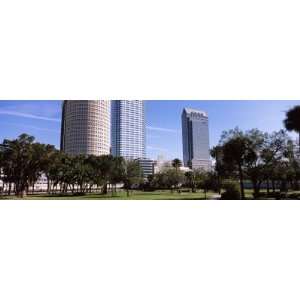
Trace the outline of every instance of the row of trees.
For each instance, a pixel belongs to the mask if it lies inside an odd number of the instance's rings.
[[[200,189],[204,190],[205,198],[208,190],[218,191],[218,186],[216,174],[214,171],[207,171],[200,169],[187,171],[183,171],[179,168],[182,166],[182,162],[177,158],[172,161],[170,165],[166,164],[159,172],[153,175],[148,177],[147,181],[143,185],[144,190],[149,190],[168,189],[172,192],[176,191],[179,192],[189,190],[187,191],[196,192]]]
[[[34,137],[24,134],[13,140],[5,139],[0,146],[0,168],[2,181],[8,186],[9,193],[13,192],[17,195],[23,197],[34,184],[43,173],[48,179],[48,193],[57,192],[65,193],[70,190],[74,193],[83,193],[88,192],[95,188],[105,194],[108,192],[108,185],[112,186],[112,192],[116,192],[116,184],[122,183],[128,194],[132,187],[139,187],[145,190],[163,189],[178,190],[188,188],[193,192],[201,188],[206,192],[209,189],[220,192],[225,183],[229,181],[239,182],[241,197],[245,199],[245,181],[251,181],[254,191],[254,197],[258,196],[263,183],[267,184],[267,193],[279,186],[281,191],[285,191],[289,188],[299,191],[300,170],[299,157],[295,151],[295,146],[284,129],[270,134],[254,129],[245,132],[237,128],[223,132],[219,144],[211,150],[211,155],[215,161],[214,169],[210,171],[196,170],[185,172],[181,171],[182,162],[178,159],[174,159],[171,165],[144,181],[141,170],[137,161],[127,161],[120,157],[114,157],[110,155],[98,156],[88,155],[71,156],[57,150],[53,146],[35,142]],[[294,130],[300,134],[300,105],[288,111],[284,124],[287,130]]]
[[[215,158],[215,170],[219,183],[229,178],[239,178],[240,189],[242,200],[245,196],[244,183],[246,178],[251,181],[254,191],[254,198],[258,197],[262,183],[266,182],[268,195],[270,191],[270,184],[274,193],[276,187],[279,183],[281,191],[287,191],[288,186],[299,191],[300,169],[299,161],[300,157],[300,106],[295,106],[286,112],[286,117],[283,121],[284,126],[287,131],[295,131],[299,136],[298,154],[296,152],[292,141],[288,136],[286,131],[282,130],[270,134],[261,132],[257,128],[244,132],[237,128],[223,132],[219,145],[215,147],[211,150],[212,157]]]
[[[31,186],[32,188],[42,173],[47,177],[48,183],[48,194],[57,191],[64,193],[70,190],[74,193],[84,193],[89,191],[93,188],[101,189],[102,193],[106,194],[108,192],[107,185],[112,185],[112,193],[116,190],[116,183],[122,183],[128,194],[131,187],[136,184],[140,184],[143,179],[141,170],[137,161],[126,161],[121,157],[112,157],[111,155],[97,156],[90,155],[86,156],[81,155],[75,156],[71,156],[57,150],[52,145],[48,145],[35,142],[34,137],[22,133],[17,139],[13,140],[5,139],[0,146],[0,168],[3,182],[8,185],[9,193],[13,192],[17,195],[23,197]]]
[[[120,157],[113,157],[109,155],[98,156],[88,155],[71,156],[55,149],[54,146],[36,143],[33,137],[23,134],[15,140],[4,140],[0,147],[0,168],[3,182],[8,185],[9,193],[13,192],[17,195],[23,197],[29,188],[33,186],[42,174],[46,176],[48,183],[48,193],[58,192],[65,193],[70,190],[74,193],[82,193],[89,192],[95,188],[105,194],[108,192],[108,185],[112,186],[112,192],[116,192],[116,184],[122,183],[128,194],[132,186],[140,187],[145,190],[168,189],[172,191],[188,188],[195,193],[197,189],[220,191],[223,183],[229,180],[239,180],[241,197],[245,199],[245,181],[251,181],[255,196],[259,194],[262,184],[266,183],[268,193],[279,185],[281,190],[286,191],[288,187],[299,190],[300,168],[299,160],[296,156],[294,144],[284,130],[268,134],[255,129],[244,132],[236,128],[223,133],[219,145],[210,150],[215,162],[214,170],[208,171],[196,170],[185,172],[180,170],[182,163],[179,159],[173,159],[171,166],[165,168],[155,175],[149,176],[148,181],[144,181],[138,162],[134,161],[127,161]]]
[[[240,188],[237,195],[245,200],[245,184],[248,183],[252,186],[255,198],[259,197],[260,192],[262,185],[267,188],[267,194],[274,193],[279,188],[281,192],[287,192],[289,188],[295,190],[299,190],[300,174],[300,156],[295,150],[295,145],[288,135],[286,131],[282,130],[269,134],[253,129],[245,132],[236,127],[235,129],[223,132],[219,144],[211,150],[211,155],[215,161],[214,167],[211,171],[197,170],[193,170],[186,172],[180,171],[181,161],[177,159],[173,160],[172,165],[166,167],[158,173],[150,177],[146,184],[146,188],[152,190],[165,188],[172,191],[176,189],[179,191],[183,188],[189,188],[193,193],[198,189],[203,189],[206,194],[206,190],[212,190],[221,194],[222,189],[232,188],[238,181]]]
[[[146,190],[153,189],[169,189],[173,192],[175,189],[179,190],[182,186],[189,187],[194,191],[198,188],[202,188],[205,180],[207,181],[208,176],[205,172],[199,171],[183,173],[180,169],[182,162],[178,159],[173,159],[171,167],[167,167],[159,173],[151,176],[145,181],[138,162],[133,160],[126,161],[121,157],[114,157],[110,155],[95,156],[91,155],[86,156],[82,155],[72,156],[57,150],[54,146],[35,142],[34,136],[23,134],[14,140],[5,139],[0,146],[0,161],[1,179],[8,187],[8,194],[14,193],[18,196],[23,197],[28,193],[29,188],[33,189],[35,184],[42,174],[47,178],[48,185],[47,190],[48,194],[55,193],[66,193],[70,191],[73,193],[85,193],[94,190],[99,190],[104,194],[108,194],[108,186],[110,186],[113,194],[116,192],[116,186],[121,183],[126,190],[128,195],[133,187]]]
[[[216,159],[215,170],[219,182],[229,179],[239,179],[241,197],[245,200],[245,190],[244,185],[246,180],[250,180],[252,184],[254,192],[254,197],[258,197],[262,183],[266,183],[267,189],[267,193],[269,194],[271,187],[274,193],[276,187],[279,185],[281,191],[287,191],[288,187],[297,190],[299,189],[300,171],[300,166],[293,142],[284,130],[277,131],[270,134],[261,132],[257,128],[244,132],[237,128],[223,132],[219,145],[215,147],[211,150],[211,155]]]

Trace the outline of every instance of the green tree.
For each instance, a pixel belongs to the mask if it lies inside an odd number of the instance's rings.
[[[39,151],[39,163],[42,171],[45,175],[47,179],[47,191],[50,195],[51,191],[51,182],[50,171],[53,165],[55,165],[57,162],[58,157],[60,153],[53,145],[46,144],[41,144],[37,147],[39,148],[38,153]]]
[[[164,178],[166,186],[173,192],[174,188],[178,190],[179,193],[179,187],[184,181],[184,175],[182,171],[178,171],[175,169],[169,169],[164,172]]]
[[[227,141],[223,146],[223,152],[224,158],[223,158],[226,163],[235,165],[237,167],[239,178],[241,193],[242,199],[245,199],[244,184],[244,173],[243,168],[246,162],[246,157],[249,155],[248,150],[248,146],[250,142],[248,138],[243,136],[236,136]]]
[[[185,180],[187,187],[191,188],[193,193],[197,192],[196,191],[196,182],[195,173],[193,171],[189,171],[184,174],[185,176]]]
[[[211,149],[210,153],[212,157],[215,161],[214,169],[217,182],[216,183],[218,188],[217,190],[220,195],[221,193],[221,188],[223,180],[228,177],[235,172],[235,167],[234,165],[230,163],[226,163],[226,161],[224,161],[223,147],[221,145],[217,145]]]
[[[71,158],[65,153],[58,151],[56,151],[51,157],[51,162],[48,166],[46,164],[45,173],[48,179],[48,185],[47,190],[51,193],[58,190],[58,184],[60,187],[60,192],[64,192],[65,190],[65,180],[66,176],[65,172],[71,168],[67,169],[66,166],[67,164],[70,168],[71,166]]]
[[[207,198],[207,192],[210,190],[219,190],[218,181],[218,179],[215,173],[213,172],[209,172],[203,169],[198,169],[194,171],[194,175],[196,184],[196,187],[203,190],[205,197],[206,200]]]
[[[100,169],[100,182],[104,183],[103,184],[102,193],[107,195],[108,189],[107,187],[110,181],[112,172],[113,172],[114,163],[114,159],[112,155],[103,155],[99,157],[98,156],[98,160],[97,167],[99,171]]]
[[[128,197],[130,194],[130,189],[131,189],[133,185],[137,185],[141,183],[143,179],[142,175],[142,171],[138,162],[134,160],[127,160],[129,161],[125,161],[123,180],[122,180],[124,184],[124,188],[126,189],[127,195]]]
[[[299,152],[300,150],[300,106],[295,106],[295,107],[286,112],[286,119],[285,117],[284,122],[285,128],[289,131],[294,131],[298,133],[299,137]]]
[[[111,168],[109,174],[109,180],[112,186],[112,194],[113,196],[116,192],[116,185],[123,182],[125,171],[125,163],[126,163],[123,157],[114,157],[111,162]]]
[[[253,129],[245,132],[245,136],[248,140],[247,147],[248,147],[247,151],[247,155],[245,157],[245,172],[248,177],[251,181],[253,186],[255,196],[258,195],[260,191],[260,187],[265,178],[264,173],[263,163],[261,157],[261,152],[264,147],[267,138],[267,134],[262,132],[257,129]]]
[[[172,161],[172,167],[174,167],[177,172],[178,172],[178,171],[182,165],[182,161],[180,159],[176,158]]]
[[[2,157],[4,161],[3,166],[3,171],[7,180],[10,184],[13,183],[15,187],[15,192],[17,196],[24,197],[26,194],[26,190],[28,190],[29,185],[40,176],[41,169],[39,156],[41,152],[41,147],[38,145],[34,145],[34,137],[26,134],[22,134],[16,140],[11,140],[5,139],[0,146],[0,152],[2,153]]]
[[[245,132],[245,133],[237,128],[223,133],[220,142],[222,157],[222,167],[229,173],[234,175],[237,172],[239,180],[242,199],[245,199],[244,184],[244,180],[248,177],[251,181],[256,194],[259,192],[260,186],[264,179],[263,174],[262,161],[260,155],[260,153],[263,148],[266,138],[266,134],[257,129],[253,129]]]
[[[168,169],[165,169],[165,170],[159,173],[155,174],[153,178],[151,183],[153,188],[156,189],[165,189],[169,187],[168,184],[168,180],[167,173],[166,173]]]
[[[86,192],[88,185],[90,181],[91,168],[93,167],[86,162],[88,162],[87,158],[83,155],[79,155],[72,157],[72,183],[75,183],[79,189],[79,192],[82,193]]]
[[[268,134],[265,141],[264,146],[260,153],[260,156],[263,164],[263,168],[264,178],[267,184],[267,194],[269,194],[270,182],[272,183],[273,192],[275,192],[275,182],[276,178],[274,170],[275,170],[278,164],[287,154],[288,142],[289,144],[290,140],[285,130],[280,130],[269,134]]]

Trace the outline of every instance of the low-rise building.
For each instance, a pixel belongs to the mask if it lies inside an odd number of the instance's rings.
[[[136,160],[138,161],[138,162],[143,174],[143,177],[146,178],[150,175],[153,175],[154,173],[154,161],[150,159],[142,158]]]

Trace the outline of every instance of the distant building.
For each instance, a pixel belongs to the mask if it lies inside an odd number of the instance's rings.
[[[173,168],[171,160],[165,160],[163,156],[159,155],[161,156],[158,156],[157,160],[153,161],[154,167],[154,174],[156,174],[162,172],[166,170],[171,169]],[[179,167],[179,169],[180,171],[185,172],[191,171],[192,170],[188,167],[183,166]]]
[[[4,175],[2,169],[0,169],[0,194],[4,189],[4,184],[3,179]]]
[[[145,136],[145,113],[144,102],[140,100],[112,100],[111,103],[111,148],[113,156],[121,156],[127,159],[133,159],[144,158],[146,157]]]
[[[205,170],[211,170],[211,163],[209,149],[209,136],[208,117],[206,112],[188,108],[184,108],[182,115],[182,131],[183,153],[183,162],[185,167],[190,167],[193,169],[197,169],[201,168]]]
[[[34,191],[36,192],[43,191],[43,192],[47,191],[48,185],[48,181],[46,176],[44,175],[46,174],[41,174],[41,175],[34,184],[35,185],[29,186],[28,192],[31,193]],[[0,173],[0,195],[2,192],[6,192],[7,193],[9,189],[9,183],[4,183],[2,179],[3,178],[3,174]],[[15,187],[14,183],[11,183],[11,190],[13,194],[14,192]]]
[[[157,160],[154,160],[154,172],[155,174],[160,172],[163,168],[166,162],[166,161],[163,155],[158,155]]]
[[[300,148],[299,144],[300,140],[296,139],[294,142],[294,154],[297,160],[300,162]]]
[[[137,159],[138,162],[143,174],[143,177],[146,178],[150,175],[154,175],[154,161],[150,159]]]
[[[82,154],[87,155],[102,155],[110,153],[110,105],[109,101],[101,100],[67,100],[63,102],[61,136],[61,150],[69,154],[74,155]]]

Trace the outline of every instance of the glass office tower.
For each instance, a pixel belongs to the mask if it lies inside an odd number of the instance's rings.
[[[144,102],[139,100],[112,100],[111,103],[111,147],[112,155],[117,156],[121,156],[127,159],[132,159],[145,158],[146,154],[145,143],[145,113]]]
[[[182,115],[182,131],[183,153],[183,158],[184,166],[189,167],[193,169],[197,169],[201,168],[206,170],[210,170],[211,164],[209,149],[209,136],[208,117],[206,112],[188,108],[184,108]]]

